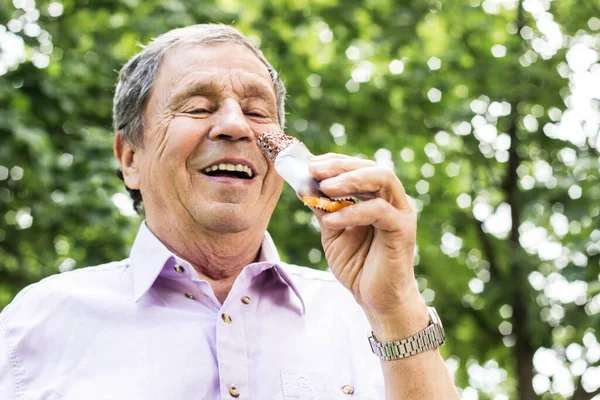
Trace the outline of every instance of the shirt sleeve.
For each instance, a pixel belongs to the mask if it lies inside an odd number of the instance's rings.
[[[6,338],[6,332],[0,318],[0,399],[16,399],[15,384],[12,368],[12,364],[10,363],[8,344]]]

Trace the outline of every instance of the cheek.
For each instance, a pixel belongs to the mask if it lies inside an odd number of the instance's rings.
[[[278,196],[276,197],[278,197],[282,190],[284,184],[284,180],[277,173],[271,165],[270,168],[267,183],[269,186],[271,190],[269,190]]]
[[[171,160],[174,158],[178,160],[186,160],[198,147],[205,135],[207,123],[206,121],[183,117],[176,117],[171,120],[166,132],[165,141],[165,153]]]

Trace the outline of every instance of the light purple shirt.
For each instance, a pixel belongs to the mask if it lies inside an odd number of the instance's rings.
[[[0,315],[0,400],[73,399],[149,400],[154,399],[234,399],[276,400],[384,399],[383,379],[379,359],[371,353],[367,338],[370,328],[362,310],[349,292],[329,273],[282,263],[269,234],[265,234],[259,262],[247,265],[236,280],[224,304],[220,304],[207,281],[200,279],[188,262],[169,251],[142,223],[128,259],[51,276],[22,290]]]

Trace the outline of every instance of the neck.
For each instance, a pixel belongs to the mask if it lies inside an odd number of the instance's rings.
[[[149,219],[145,222],[156,237],[172,252],[190,263],[196,271],[199,277],[209,282],[217,299],[223,304],[237,277],[245,266],[258,260],[262,241],[264,237],[264,231],[250,233],[246,231],[234,233],[212,232],[207,232],[196,226],[190,226],[183,228],[175,224],[154,224]]]

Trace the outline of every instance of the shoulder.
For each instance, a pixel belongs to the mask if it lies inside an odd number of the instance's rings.
[[[334,283],[339,283],[332,273],[328,271],[319,270],[303,266],[285,263],[280,263],[280,264],[287,274],[294,279],[305,281],[318,281]]]
[[[84,299],[103,297],[103,295],[111,295],[115,292],[119,292],[119,288],[126,289],[124,285],[131,286],[126,277],[128,268],[128,259],[95,266],[87,267],[50,276],[28,286],[21,290],[13,300],[0,314],[1,319],[6,323],[10,323],[11,320],[21,318],[28,315],[41,313],[48,314],[76,301],[80,301]]]
[[[350,315],[361,315],[362,312],[360,307],[349,290],[344,287],[336,278],[331,271],[324,271],[286,263],[280,264],[300,293],[304,301],[307,308],[317,308],[323,312],[331,309]]]
[[[297,265],[284,263],[280,263],[281,268],[285,271],[289,278],[304,296],[321,295],[328,293],[329,298],[340,296],[345,297],[351,293],[337,280],[331,271],[327,271],[319,270]]]

